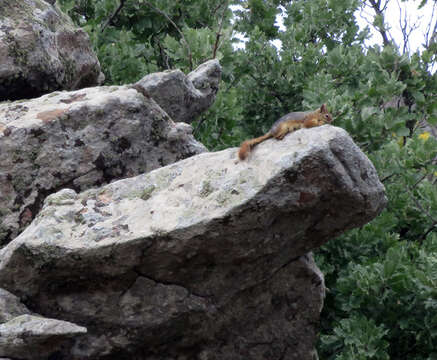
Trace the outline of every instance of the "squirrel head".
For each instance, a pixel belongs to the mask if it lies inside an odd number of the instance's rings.
[[[327,109],[326,104],[322,104],[320,108],[318,109],[319,115],[319,120],[326,124],[330,124],[333,120],[332,115],[329,113]]]

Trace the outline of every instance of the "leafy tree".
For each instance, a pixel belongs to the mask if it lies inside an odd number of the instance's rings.
[[[215,104],[194,123],[196,136],[212,150],[238,145],[242,139],[264,134],[278,117],[291,110],[312,109],[326,102],[334,115],[336,125],[346,129],[373,162],[387,190],[388,206],[378,218],[359,229],[355,229],[326,244],[315,256],[325,276],[328,292],[322,316],[319,355],[324,360],[374,359],[425,360],[437,359],[437,159],[437,141],[433,132],[437,123],[437,77],[435,70],[437,47],[437,23],[435,17],[428,25],[421,50],[411,53],[409,41],[413,25],[404,14],[401,19],[403,40],[395,42],[386,21],[387,6],[391,0],[233,0],[170,0],[59,0],[75,22],[87,30],[101,62],[109,85],[136,81],[149,72],[177,68],[187,72],[208,59],[218,58],[223,66],[223,81]],[[372,11],[368,27],[362,30],[357,26],[356,13],[363,10]],[[376,29],[382,40],[382,46],[367,44],[371,28]],[[237,30],[247,39],[242,47],[233,36]],[[437,12],[437,2],[422,0],[416,4],[420,7],[431,4]],[[285,19],[281,30],[276,22],[278,13]],[[229,5],[240,5],[231,11]],[[274,40],[281,42],[279,50]]]
[[[232,13],[226,0],[186,0],[182,1],[158,0],[60,0],[59,3],[72,19],[89,33],[105,74],[107,84],[119,84],[137,81],[139,77],[151,72],[179,68],[186,72],[192,70],[201,63],[215,56],[225,63],[227,62],[226,56],[230,56],[232,49],[231,35],[229,26]]]

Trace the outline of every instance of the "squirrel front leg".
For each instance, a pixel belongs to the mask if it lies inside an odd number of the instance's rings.
[[[322,125],[321,124],[317,118],[310,118],[306,120],[305,119],[304,126],[305,128],[309,128],[316,127],[320,125]]]

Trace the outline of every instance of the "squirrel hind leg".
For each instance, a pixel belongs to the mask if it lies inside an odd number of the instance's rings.
[[[286,124],[280,124],[277,129],[276,128],[273,134],[272,134],[274,138],[278,140],[282,140],[289,131],[288,126],[287,128]]]

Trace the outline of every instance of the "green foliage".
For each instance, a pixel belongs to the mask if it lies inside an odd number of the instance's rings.
[[[333,320],[332,334],[321,336],[321,352],[324,359],[413,359],[422,360],[435,358],[435,346],[437,335],[437,237],[433,232],[422,243],[399,241],[391,246],[385,251],[370,257],[364,256],[366,262],[362,263],[349,262],[339,273],[335,288],[334,311],[340,316]],[[359,314],[356,318],[348,314]],[[361,357],[350,356],[354,354]]]
[[[387,144],[379,151],[373,153],[370,157],[377,168],[380,176],[384,179],[389,200],[387,210],[395,216],[396,222],[394,228],[390,230],[402,234],[403,239],[414,241],[422,239],[428,230],[433,228],[437,212],[437,188],[434,183],[437,176],[437,166],[434,160],[437,155],[437,141],[433,138],[422,135],[407,139],[406,144],[401,146],[394,140]]]
[[[390,359],[386,351],[389,344],[383,339],[389,331],[382,326],[377,326],[373,320],[360,315],[349,317],[341,320],[334,330],[334,335],[328,335],[322,336],[321,340],[323,345],[330,349],[332,348],[341,349],[341,353],[334,358],[337,360],[365,360],[369,359],[382,360],[386,360]]]
[[[213,106],[194,123],[194,133],[198,139],[207,147],[219,150],[227,148],[229,143],[234,143],[243,138],[244,129],[238,126],[242,119],[241,108],[235,89],[223,90],[219,92]]]
[[[316,253],[316,260],[324,273],[328,290],[321,321],[320,358],[324,360],[369,360],[382,359],[405,360],[437,360],[437,179],[437,141],[422,125],[424,121],[437,126],[437,73],[429,71],[435,66],[437,42],[431,42],[422,51],[404,55],[392,44],[367,47],[365,43],[370,29],[359,30],[355,16],[364,1],[352,0],[236,0],[227,2],[223,0],[126,0],[120,11],[115,15],[120,0],[57,0],[76,23],[85,28],[99,57],[108,84],[121,84],[135,81],[150,72],[178,68],[188,72],[206,60],[216,57],[220,60],[223,70],[221,87],[214,105],[193,123],[196,137],[213,151],[237,145],[244,139],[265,133],[276,119],[290,111],[314,109],[326,102],[334,117],[334,124],[345,129],[373,162],[386,189],[389,204],[379,217],[361,228],[352,230],[329,242]],[[246,39],[244,45],[233,38],[235,31],[242,32]],[[374,22],[381,30],[385,25],[383,16],[374,16]],[[282,14],[284,28],[280,30],[276,20],[277,14]],[[233,13],[227,5],[241,5]],[[280,48],[272,40],[281,40]],[[426,0],[416,4],[424,6]]]
[[[126,0],[118,11],[120,0],[58,0],[63,10],[67,12],[75,22],[87,31],[100,61],[106,78],[105,84],[122,84],[135,81],[151,72],[177,68],[187,72],[214,56],[226,62],[226,56],[230,56],[232,50],[231,31],[229,27],[232,11],[226,7],[225,1],[215,0],[186,0],[182,2],[166,0]],[[217,41],[217,33],[220,33],[220,42]],[[218,52],[213,49],[219,47]]]
[[[251,33],[254,27],[259,27],[262,33],[270,39],[275,39],[278,35],[278,28],[276,25],[276,16],[279,12],[277,1],[266,0],[249,0],[240,2],[244,9],[235,11],[236,15],[242,19],[237,23],[236,30],[245,33]]]
[[[117,84],[131,83],[139,80],[143,74],[159,71],[159,69],[156,63],[146,61],[153,53],[151,48],[136,42],[132,32],[124,30],[116,31],[112,29],[107,29],[105,36],[105,41],[101,43],[98,49],[99,59],[101,63],[103,71],[106,77],[106,83]]]
[[[317,252],[317,262],[325,274],[328,291],[322,321],[322,334],[319,353],[323,359],[347,359],[353,350],[359,352],[354,344],[351,350],[349,337],[339,334],[344,318],[353,323],[350,327],[358,326],[362,319],[350,319],[350,314],[356,314],[374,322],[380,330],[372,341],[385,340],[390,346],[380,348],[375,356],[369,352],[367,359],[378,359],[388,355],[390,359],[432,359],[436,354],[434,348],[437,338],[437,310],[435,301],[437,293],[437,235],[435,231],[437,208],[437,188],[434,183],[437,176],[437,167],[433,160],[437,155],[437,141],[425,133],[400,141],[396,137],[369,155],[386,187],[388,199],[387,209],[377,218],[360,229],[355,229],[330,242]]]

